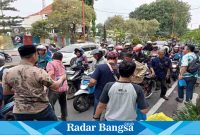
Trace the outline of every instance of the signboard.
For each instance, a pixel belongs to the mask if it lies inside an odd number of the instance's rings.
[[[25,35],[24,37],[23,44],[26,45],[32,45],[33,44],[32,37],[33,36],[29,36]]]

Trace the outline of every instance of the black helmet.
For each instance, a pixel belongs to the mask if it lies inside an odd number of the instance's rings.
[[[84,50],[81,48],[75,48],[74,53],[79,52],[80,52],[81,56],[82,55],[84,54]]]
[[[98,54],[103,56],[103,51],[99,49],[96,49],[92,51],[91,54],[91,55],[95,55]]]

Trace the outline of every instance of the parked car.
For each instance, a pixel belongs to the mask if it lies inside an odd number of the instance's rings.
[[[89,62],[92,62],[93,61],[93,57],[94,56],[90,55],[92,50],[100,48],[99,47],[99,45],[95,43],[91,43],[87,42],[88,43],[82,43],[72,44],[63,48],[60,50],[58,51],[61,52],[63,55],[63,64],[68,67],[69,65],[70,67],[70,62],[72,58],[76,57],[76,55],[74,53],[75,48],[82,48],[84,51],[84,55],[86,55],[86,58],[87,56]]]

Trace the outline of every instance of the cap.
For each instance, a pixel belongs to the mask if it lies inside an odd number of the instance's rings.
[[[24,45],[26,46],[22,46],[18,48],[18,51],[21,57],[27,56],[32,54],[36,53],[36,47],[33,45]]]

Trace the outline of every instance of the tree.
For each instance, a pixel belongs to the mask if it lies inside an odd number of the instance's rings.
[[[32,28],[31,31],[32,35],[42,37],[44,38],[48,38],[49,37],[49,33],[50,27],[47,20],[41,20],[43,21],[38,21],[32,24]]]
[[[10,6],[10,4],[16,1],[17,0],[0,0],[0,13],[1,11],[0,16],[0,26],[3,26],[1,27],[0,28],[0,33],[3,33],[10,32],[12,27],[17,26],[19,26],[22,21],[22,18],[18,16],[6,16],[4,13],[4,11],[19,11],[15,8]]]
[[[70,33],[71,37],[71,41],[74,42],[75,40],[75,34],[77,27],[81,26],[82,22],[82,5],[81,1],[73,0],[64,1],[58,0],[53,3],[53,11],[49,16],[49,22],[52,26],[52,27],[56,29],[60,35],[65,36],[66,36],[67,33]],[[85,15],[86,27],[89,27],[93,17],[95,14],[94,10],[91,6],[85,5]]]
[[[196,44],[200,44],[200,29],[196,29],[191,31],[190,31],[183,35],[181,38],[184,42],[187,42]]]
[[[106,29],[109,30],[115,30],[122,31],[124,27],[124,22],[125,22],[123,18],[121,17],[123,16],[112,16],[114,17],[109,17],[105,22]]]
[[[96,25],[96,29],[99,30],[97,32],[97,36],[101,36],[102,37],[103,36],[104,26],[104,25],[100,23]]]
[[[140,20],[144,19],[147,20],[156,19],[160,24],[160,31],[158,31],[158,34],[167,36],[173,34],[183,35],[187,30],[187,26],[191,19],[189,9],[190,11],[190,5],[188,5],[188,3],[177,0],[158,0],[155,2],[153,2],[148,5],[149,4],[145,4],[139,7],[134,11],[129,14],[130,18],[135,18]]]

